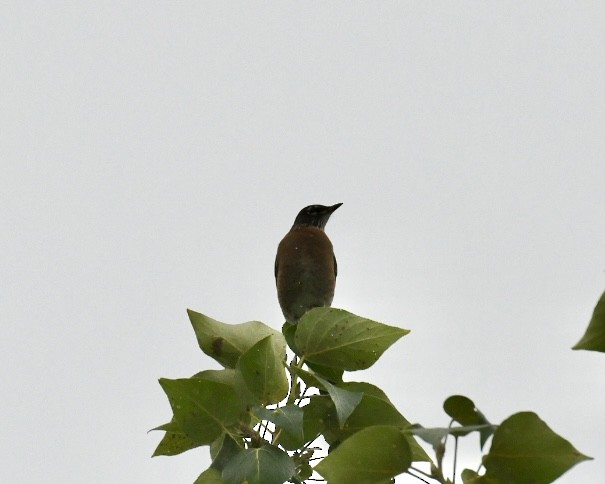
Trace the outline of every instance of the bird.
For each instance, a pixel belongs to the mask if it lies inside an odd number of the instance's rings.
[[[283,314],[287,322],[291,324],[297,324],[301,317],[311,308],[318,307],[330,306],[333,300],[337,273],[337,264],[332,244],[324,229],[332,213],[342,205],[341,202],[331,206],[317,205],[310,205],[302,209],[295,218],[294,224],[278,245],[274,269],[278,299]]]

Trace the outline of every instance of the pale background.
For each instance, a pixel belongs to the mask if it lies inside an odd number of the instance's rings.
[[[184,310],[189,307],[231,324],[257,319],[279,329],[282,321],[274,290],[273,263],[276,245],[306,204],[344,202],[326,228],[336,248],[340,269],[334,305],[377,320],[411,329],[370,371],[349,376],[379,384],[409,419],[433,427],[449,423],[440,406],[449,394],[466,394],[496,423],[520,410],[533,410],[581,451],[596,458],[571,470],[560,483],[601,483],[605,472],[605,354],[569,350],[581,336],[605,284],[605,8],[601,1],[281,2],[6,2],[0,9],[0,218],[0,286],[1,483],[191,483],[208,464],[206,448],[170,458],[149,458],[162,434],[145,432],[169,419],[170,407],[156,379],[187,376],[216,364],[200,352]],[[476,438],[471,437],[460,464],[477,467]]]

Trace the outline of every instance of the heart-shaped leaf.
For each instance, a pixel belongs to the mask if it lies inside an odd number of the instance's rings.
[[[168,397],[174,414],[174,419],[183,433],[198,444],[209,444],[230,426],[236,423],[239,414],[240,406],[236,393],[230,386],[212,381],[195,378],[188,379],[160,379],[160,383]]]
[[[237,367],[250,393],[255,396],[260,403],[265,404],[279,403],[288,393],[288,382],[285,371],[285,344],[277,352],[273,340],[275,336],[271,335],[262,339],[242,354],[237,363]]]
[[[396,427],[388,426],[375,426],[363,429],[345,440],[316,466],[315,470],[330,483],[375,484],[392,478],[408,469],[412,461],[411,452],[406,438]]]
[[[261,322],[253,321],[240,324],[225,324],[202,314],[188,309],[188,314],[198,341],[199,345],[203,352],[214,359],[226,368],[235,368],[239,357],[259,341],[270,335],[276,336],[273,340],[275,352],[285,359],[285,341],[282,334]]]
[[[282,484],[292,477],[296,471],[294,463],[287,453],[271,445],[264,445],[259,448],[251,448],[243,451],[230,461],[225,467],[222,473],[222,478],[229,484]]]
[[[444,403],[443,407],[445,412],[454,420],[464,426],[480,426],[489,425],[490,423],[482,413],[475,405],[473,401],[467,397],[460,395],[455,395],[447,398]],[[487,439],[494,433],[494,427],[489,426],[480,428],[480,444],[482,449]],[[456,435],[465,435],[462,431]]]
[[[490,451],[483,459],[483,463],[486,469],[485,477],[498,480],[500,482],[529,482],[537,484],[550,483],[578,463],[591,458],[577,451],[572,444],[552,431],[534,412],[522,412],[513,415],[505,420],[498,428],[494,434]]]
[[[324,307],[310,309],[301,319],[296,330],[294,341],[296,347],[300,353],[309,362],[334,368],[351,371],[365,369],[373,365],[386,349],[410,330],[390,326],[361,317],[340,309]]]

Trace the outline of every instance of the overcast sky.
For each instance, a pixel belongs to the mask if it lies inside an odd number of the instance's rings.
[[[379,384],[409,420],[428,426],[448,425],[441,403],[449,394],[467,394],[493,423],[521,410],[532,410],[594,461],[578,464],[559,483],[598,483],[605,473],[605,354],[570,351],[582,334],[605,284],[605,8],[601,1],[548,1],[522,2],[492,1],[354,2],[4,2],[0,10],[0,288],[1,482],[191,483],[208,464],[206,447],[175,457],[149,458],[163,434],[146,431],[170,419],[170,407],[156,379],[184,377],[218,365],[200,352],[185,312],[187,307],[232,324],[257,319],[279,329],[283,321],[274,290],[273,265],[277,244],[304,205],[344,203],[326,226],[340,265],[334,305],[373,319],[413,330],[369,370],[347,377]],[[461,464],[477,467],[476,438],[471,437]]]

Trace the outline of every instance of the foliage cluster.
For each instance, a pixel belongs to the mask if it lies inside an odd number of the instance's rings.
[[[422,482],[451,483],[442,466],[447,441],[453,441],[456,455],[458,439],[470,434],[478,435],[481,449],[491,440],[489,451],[483,455],[478,470],[464,469],[461,475],[465,484],[488,484],[521,482],[550,483],[578,463],[588,459],[532,412],[515,413],[496,426],[490,422],[469,398],[455,394],[444,402],[444,410],[451,420],[448,427],[430,428],[410,423],[397,409],[381,389],[367,382],[343,381],[344,373],[371,367],[389,347],[410,331],[370,320],[337,308],[315,308],[306,313],[297,326],[285,324],[280,333],[258,321],[234,325],[222,323],[197,312],[188,311],[200,348],[224,368],[202,371],[189,378],[159,380],[174,412],[170,422],[155,428],[166,432],[153,455],[175,455],[200,446],[209,446],[213,464],[196,479],[195,484],[280,484],[287,482],[297,484],[322,478],[329,483],[388,484],[399,474],[408,473]],[[428,443],[434,454],[431,458],[418,440]],[[286,346],[295,354],[287,363]]]

